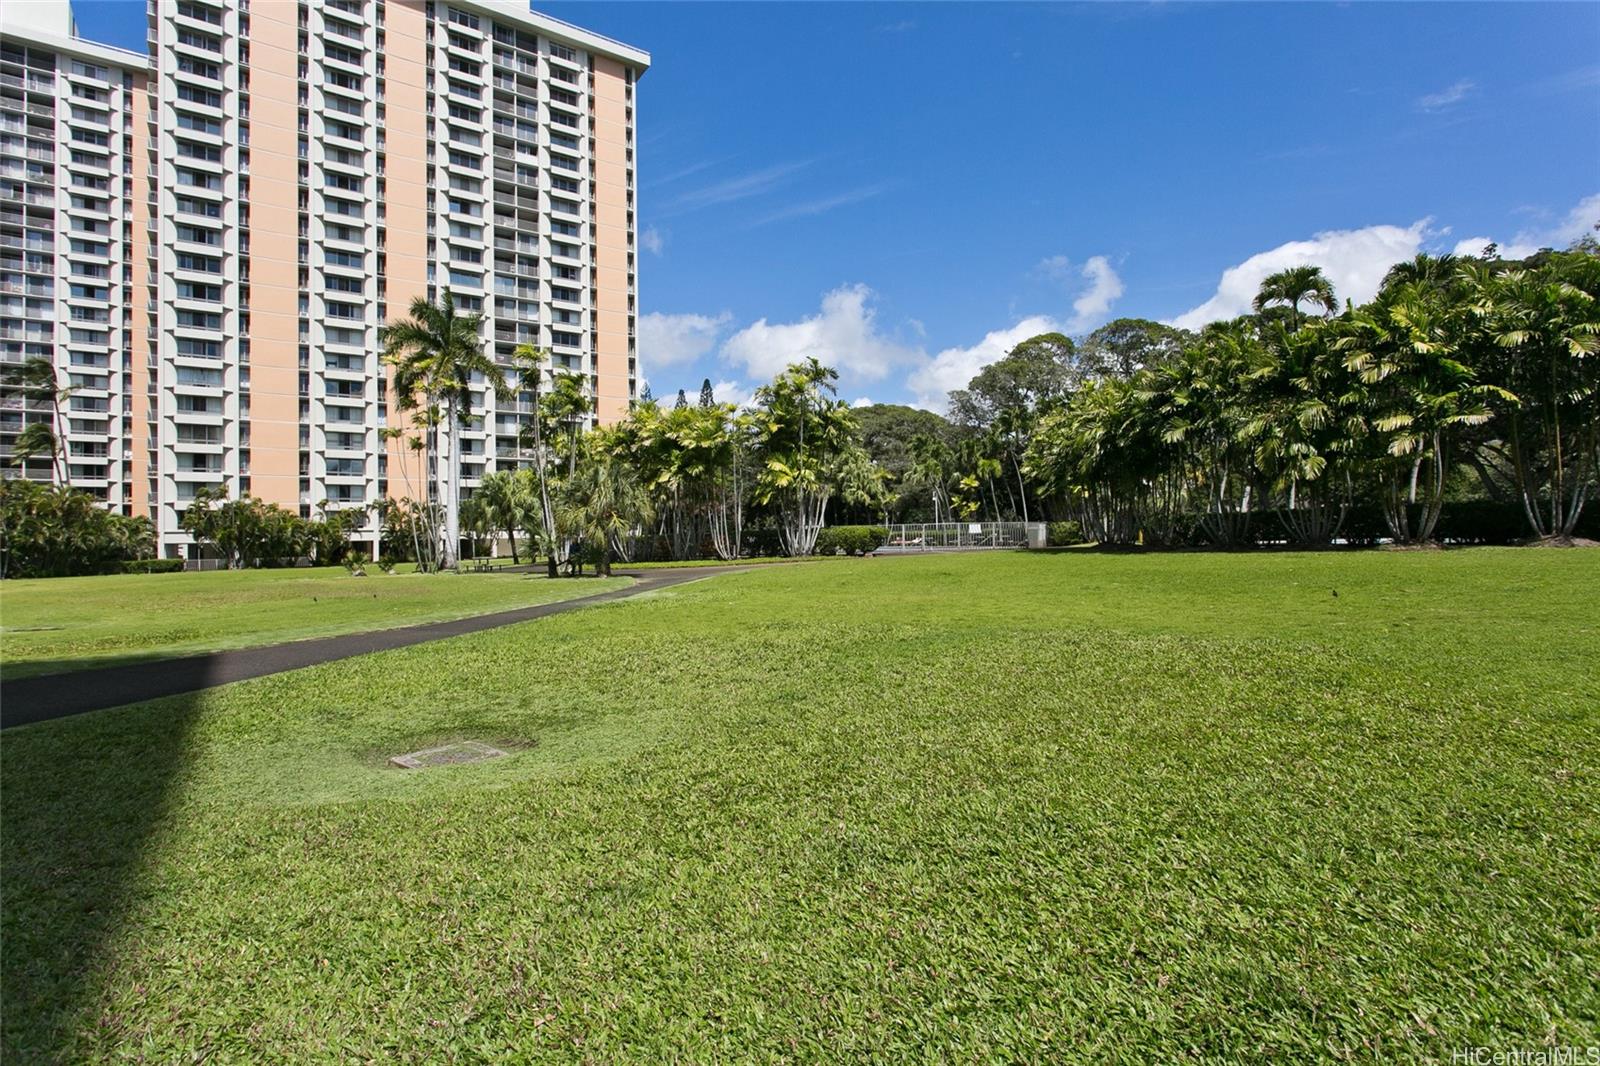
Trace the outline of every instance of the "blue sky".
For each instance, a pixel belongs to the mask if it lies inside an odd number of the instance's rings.
[[[1298,261],[1323,264],[1344,295],[1367,298],[1391,261],[1491,238],[1510,248],[1566,243],[1600,219],[1600,4],[1311,4],[1157,5],[561,3],[538,9],[651,50],[655,63],[640,85],[641,362],[658,396],[713,379],[722,398],[737,399],[792,358],[813,353],[840,367],[844,397],[932,405],[1016,341],[1048,327],[1080,334],[1111,317],[1133,315],[1194,324],[1240,311],[1263,273]],[[77,2],[81,32],[142,49],[143,4]]]

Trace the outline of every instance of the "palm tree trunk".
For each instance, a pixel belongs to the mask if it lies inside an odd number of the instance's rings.
[[[441,561],[441,568],[454,568],[458,561],[460,532],[459,497],[459,447],[460,433],[456,410],[457,401],[453,395],[446,403],[448,460],[445,472],[445,546]]]

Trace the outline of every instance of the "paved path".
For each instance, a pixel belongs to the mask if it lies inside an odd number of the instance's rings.
[[[454,620],[116,666],[0,681],[0,728],[33,723],[208,688],[250,678],[306,667],[368,653],[393,649],[527,621],[724,573],[742,572],[750,567],[701,567],[615,573],[636,578],[630,587],[573,599]]]

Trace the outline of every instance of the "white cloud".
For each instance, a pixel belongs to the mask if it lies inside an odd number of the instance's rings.
[[[640,242],[647,251],[659,256],[663,252],[665,242],[663,236],[656,227],[652,226],[646,228],[640,236]]]
[[[1559,223],[1549,227],[1525,229],[1518,232],[1512,240],[1500,246],[1500,255],[1507,259],[1523,259],[1544,248],[1563,249],[1581,237],[1591,232],[1594,225],[1600,221],[1600,192],[1580,200]]]
[[[774,324],[763,318],[728,338],[720,350],[723,360],[744,366],[751,377],[766,380],[791,364],[811,356],[836,368],[845,380],[880,381],[894,367],[913,364],[922,356],[919,350],[906,347],[877,329],[874,309],[869,305],[874,293],[863,284],[838,287],[824,296],[819,314],[795,322]]]
[[[1125,291],[1124,283],[1105,255],[1091,256],[1080,268],[1066,255],[1054,255],[1041,260],[1036,269],[1037,273],[1078,292],[1073,304],[1074,316],[1064,325],[1065,332],[1083,334],[1104,321],[1113,304]],[[1080,279],[1088,282],[1086,287],[1078,285]]]
[[[1440,91],[1422,96],[1415,102],[1418,108],[1425,111],[1437,111],[1446,109],[1459,103],[1472,93],[1476,87],[1474,82],[1468,79],[1461,79]]]
[[[1471,237],[1457,242],[1452,249],[1452,255],[1475,257],[1481,255],[1486,248],[1493,242],[1489,237]]]
[[[875,402],[870,397],[862,396],[852,401],[850,406],[853,408],[860,408],[873,406]]]
[[[672,366],[692,362],[711,351],[721,330],[731,321],[731,315],[725,312],[715,317],[695,314],[667,314],[652,312],[640,317],[638,326],[640,362],[652,366]]]
[[[1102,322],[1113,304],[1124,293],[1124,284],[1105,256],[1093,256],[1084,265],[1080,274],[1090,282],[1089,287],[1073,302],[1074,316],[1068,325],[1069,332],[1076,333],[1083,332]]]
[[[672,216],[765,194],[781,185],[797,172],[812,164],[810,159],[768,167],[683,193],[675,199],[659,215]]]
[[[835,195],[794,204],[775,211],[756,220],[752,225],[759,226],[782,220],[820,215],[839,207],[852,205],[876,197],[889,189],[893,183],[883,182],[874,185],[866,186]]]
[[[740,408],[749,407],[753,398],[753,388],[741,382],[725,380],[718,380],[712,384],[714,399],[719,403],[731,403]]]
[[[1047,316],[1029,316],[1008,329],[989,332],[977,343],[969,347],[944,349],[907,377],[907,387],[915,396],[915,406],[941,411],[946,407],[948,391],[964,388],[983,367],[1001,358],[1020,342],[1043,333],[1061,331],[1061,324]]]
[[[1372,299],[1391,265],[1415,257],[1429,235],[1427,218],[1404,228],[1392,225],[1376,225],[1353,230],[1327,231],[1314,235],[1310,240],[1292,241],[1253,256],[1223,272],[1216,293],[1205,302],[1174,318],[1170,324],[1187,329],[1198,329],[1212,321],[1231,318],[1249,311],[1263,279],[1271,274],[1294,266],[1319,265],[1332,283],[1341,302],[1347,299],[1360,303]]]

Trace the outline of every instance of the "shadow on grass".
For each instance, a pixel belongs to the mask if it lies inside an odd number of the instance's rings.
[[[130,917],[144,896],[148,852],[182,788],[193,728],[204,694],[193,693],[148,704],[9,729],[0,738],[0,931],[5,946],[0,958],[0,1062],[78,1062],[86,1056],[85,1032],[106,1023],[98,1008]]]

